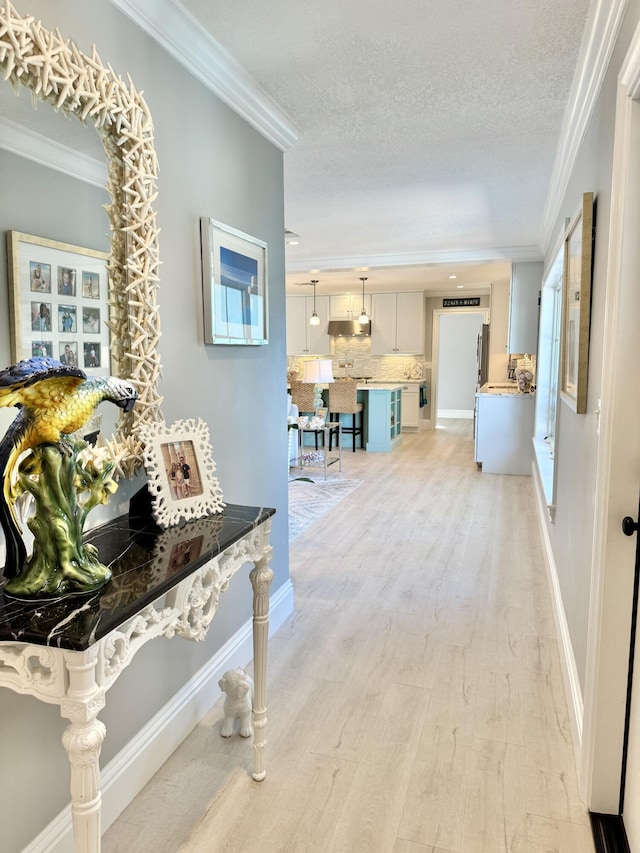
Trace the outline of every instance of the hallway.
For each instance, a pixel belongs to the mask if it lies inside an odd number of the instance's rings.
[[[344,453],[343,478],[362,480],[360,486],[292,543],[290,560],[296,611],[269,643],[267,780],[258,784],[250,779],[251,744],[237,736],[221,739],[222,702],[217,704],[104,836],[103,853],[280,853],[540,853],[550,850],[572,853],[593,852],[588,816],[578,796],[571,739],[531,478],[480,474],[473,460],[472,421],[448,420],[442,429],[407,435],[393,453]]]

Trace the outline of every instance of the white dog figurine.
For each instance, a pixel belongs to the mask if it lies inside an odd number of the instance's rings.
[[[253,734],[252,724],[253,680],[242,668],[226,671],[218,683],[220,688],[225,694],[224,709],[224,721],[221,731],[222,737],[229,737],[233,734],[234,722],[237,717],[240,721],[240,736],[249,737]]]

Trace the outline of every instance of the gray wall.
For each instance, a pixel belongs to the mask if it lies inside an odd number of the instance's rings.
[[[477,383],[477,340],[481,330],[484,318],[483,313],[440,314],[438,368],[438,415],[444,410],[453,410],[473,412],[475,405],[475,395]]]
[[[548,527],[578,672],[584,690],[586,658],[590,576],[592,560],[591,537],[594,521],[593,500],[596,472],[597,422],[596,410],[601,391],[604,315],[611,200],[611,180],[617,75],[640,15],[640,0],[630,0],[607,75],[559,212],[553,234],[560,235],[565,217],[575,217],[583,192],[594,191],[596,205],[595,245],[590,337],[587,414],[577,416],[563,401],[559,402],[556,449],[557,491],[555,523]],[[552,260],[551,253],[545,260],[545,269]]]
[[[427,362],[431,362],[433,354],[432,350],[433,326],[433,314],[434,310],[443,310],[443,296],[438,297],[426,297],[425,302],[425,358]],[[481,295],[479,309],[490,308],[490,295]],[[450,309],[454,314],[456,309]]]
[[[46,28],[58,28],[86,54],[94,42],[102,59],[123,76],[130,73],[138,90],[143,90],[154,121],[159,170],[157,210],[160,229],[161,281],[159,296],[163,333],[159,347],[163,365],[163,409],[166,421],[200,417],[209,424],[218,477],[227,502],[277,507],[273,530],[273,593],[288,579],[285,401],[285,341],[282,153],[212,95],[105,0],[58,0],[16,0],[17,11],[41,18]],[[60,740],[65,725],[57,708],[5,690],[0,691],[0,819],[3,853],[19,852],[68,803],[68,762]],[[269,345],[260,347],[207,347],[203,344],[198,217],[208,215],[269,243]],[[108,728],[101,761],[106,764],[252,614],[247,566],[233,579],[205,643],[196,645],[180,639],[155,641],[145,647],[109,693],[107,706],[100,716]],[[12,229],[95,248],[105,247],[108,224],[100,191],[0,152],[2,191],[0,231]],[[0,253],[0,364],[10,364],[5,240],[1,240]]]

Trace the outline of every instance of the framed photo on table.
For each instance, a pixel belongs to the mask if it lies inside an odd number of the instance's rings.
[[[167,528],[179,523],[182,519],[189,521],[222,512],[225,506],[220,486],[215,473],[216,468],[210,443],[208,426],[204,421],[190,419],[173,422],[170,426],[162,423],[144,426],[139,433],[144,446],[143,455],[154,519],[160,527]]]
[[[200,219],[202,263],[204,319],[204,338],[206,344],[262,345],[268,343],[267,316],[267,243],[209,218]]]
[[[593,243],[593,193],[584,193],[579,211],[569,224],[565,235],[564,248],[561,381],[560,390],[563,401],[579,414],[586,413],[589,345]]]
[[[7,237],[12,357],[15,361],[36,356],[54,357],[64,364],[80,367],[89,375],[99,376],[110,374],[110,331],[107,322],[109,318],[109,286],[107,262],[110,253],[90,249],[9,230]]]

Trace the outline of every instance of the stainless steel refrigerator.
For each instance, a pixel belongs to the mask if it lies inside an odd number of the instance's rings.
[[[483,324],[478,339],[477,359],[478,365],[478,377],[477,386],[480,387],[488,382],[489,368],[490,331],[490,324]]]

